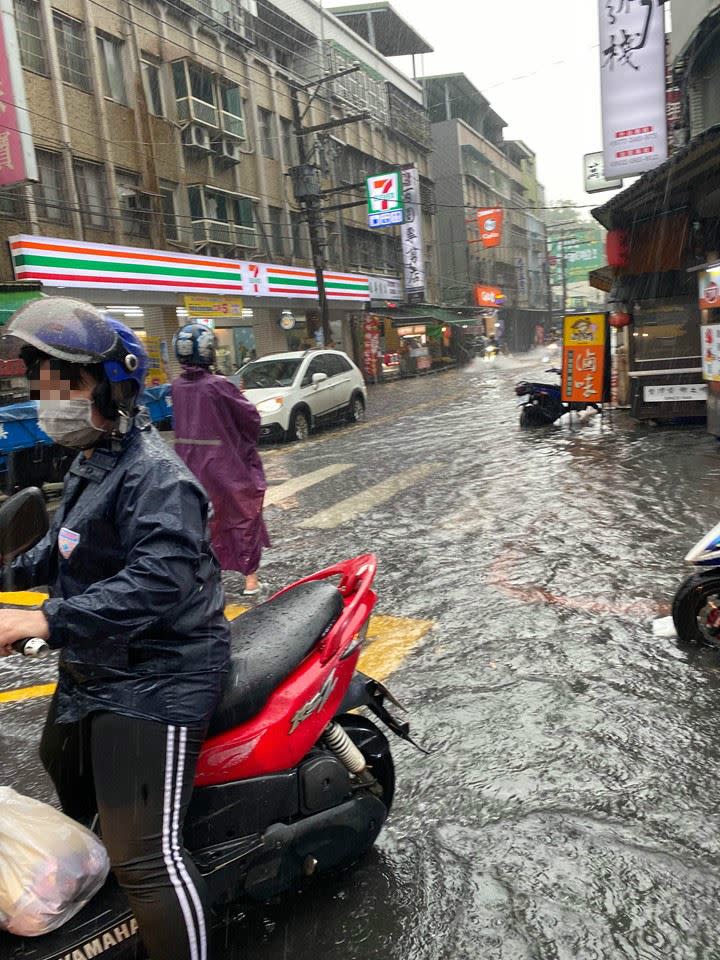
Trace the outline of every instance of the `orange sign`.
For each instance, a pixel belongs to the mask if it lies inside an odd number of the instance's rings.
[[[589,403],[602,403],[605,399],[606,321],[605,314],[565,316],[563,328],[563,350],[562,399],[566,402]]]
[[[504,211],[499,208],[491,208],[478,211],[477,217],[481,240],[484,247],[489,248],[500,246],[502,239],[502,232],[504,216]]]
[[[499,308],[505,304],[505,295],[501,289],[495,287],[476,284],[474,289],[475,295],[475,301],[477,306],[488,308]]]

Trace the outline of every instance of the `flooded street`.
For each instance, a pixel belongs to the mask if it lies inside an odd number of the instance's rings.
[[[264,449],[270,491],[267,518],[273,544],[262,571],[271,590],[332,562],[370,550],[379,556],[378,613],[434,622],[431,631],[405,653],[388,684],[408,709],[413,733],[430,756],[392,738],[398,781],[395,806],[373,854],[351,872],[240,918],[221,937],[218,957],[257,960],[561,960],[597,958],[720,958],[716,932],[720,923],[720,850],[717,784],[720,777],[720,659],[710,652],[690,653],[652,635],[651,619],[666,615],[689,547],[718,519],[715,492],[720,471],[720,448],[701,428],[662,429],[634,424],[623,414],[521,433],[513,384],[518,378],[543,376],[542,356],[536,355],[373,388],[366,424],[321,432],[306,443]],[[51,793],[34,755],[46,699],[0,704],[2,781],[49,800]],[[50,682],[53,668],[12,659],[0,662],[0,690]],[[229,577],[228,600],[237,600],[237,582]]]

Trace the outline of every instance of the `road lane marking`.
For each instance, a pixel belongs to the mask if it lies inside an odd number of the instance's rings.
[[[367,512],[371,509],[387,501],[404,490],[442,468],[442,464],[434,464],[424,463],[398,474],[394,475],[379,483],[316,513],[298,524],[299,528],[330,530]]]
[[[401,665],[410,652],[427,634],[434,625],[434,621],[400,617],[379,614],[372,617],[368,629],[367,645],[360,658],[358,669],[378,680],[383,681]],[[0,692],[0,704],[13,703],[51,697],[56,688],[56,683],[50,683]],[[232,621],[251,608],[236,604],[230,604],[225,609],[226,618]]]
[[[293,478],[283,483],[268,487],[264,500],[264,507],[277,504],[301,491],[353,468],[354,464],[338,463]]]

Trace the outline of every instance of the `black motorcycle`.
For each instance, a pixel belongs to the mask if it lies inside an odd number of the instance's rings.
[[[520,426],[524,428],[551,425],[568,412],[579,412],[590,408],[601,412],[601,407],[595,403],[567,402],[562,400],[561,385],[541,382],[521,381],[515,385],[515,395],[527,398],[523,404],[520,416]],[[558,368],[549,368],[546,372],[562,376],[562,371]]]

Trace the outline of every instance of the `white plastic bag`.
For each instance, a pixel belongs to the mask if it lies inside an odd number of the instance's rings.
[[[55,930],[77,913],[103,885],[109,871],[108,856],[102,844],[95,835],[49,805],[21,795],[9,787],[0,787],[0,928],[21,936],[38,936]]]

